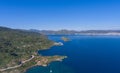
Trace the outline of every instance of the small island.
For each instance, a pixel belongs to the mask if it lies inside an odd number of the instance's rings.
[[[66,42],[69,41],[70,41],[70,39],[66,37],[61,37],[62,40]]]
[[[34,66],[46,66],[50,63],[54,61],[61,61],[66,58],[68,57],[66,56],[61,56],[57,55],[51,56],[43,56],[37,53],[40,50],[45,50],[50,47],[55,45],[55,43],[47,38],[47,37],[41,34],[34,32],[22,30],[6,28],[7,27],[0,27],[0,73],[25,73],[27,69],[28,69]]]

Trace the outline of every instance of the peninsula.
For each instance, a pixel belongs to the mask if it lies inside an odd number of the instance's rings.
[[[47,37],[39,33],[35,32],[28,31],[24,30],[12,29],[4,27],[0,27],[0,73],[25,73],[28,68],[35,66],[46,66],[50,63],[54,61],[61,61],[65,58],[68,58],[65,56],[61,56],[57,55],[51,56],[41,56],[41,55],[36,52],[40,50],[44,50],[48,48],[49,48],[54,45],[55,42],[51,41],[52,40],[47,39]]]

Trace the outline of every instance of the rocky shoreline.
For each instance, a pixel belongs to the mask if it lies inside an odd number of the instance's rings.
[[[37,66],[41,66],[45,67],[49,65],[48,64],[52,63],[50,62],[59,61],[64,61],[62,60],[68,57],[66,56],[61,56],[57,55],[51,56],[41,56],[40,54],[36,53],[35,52],[34,56],[35,57],[23,64],[21,64],[21,66],[17,68],[7,70],[3,71],[0,71],[0,73],[26,73],[27,70],[33,67]],[[61,42],[54,42],[52,46],[61,46],[64,44]],[[45,50],[47,50],[46,48]],[[44,50],[44,49],[43,48],[43,50]]]

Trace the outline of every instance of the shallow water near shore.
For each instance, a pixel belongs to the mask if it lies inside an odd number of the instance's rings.
[[[59,55],[64,55],[69,57],[61,62],[54,62],[50,63],[47,67],[43,67],[39,66],[28,69],[26,73],[50,73],[50,70],[52,70],[52,73],[120,73],[120,36],[66,36],[70,38],[70,41],[66,42],[62,41],[61,38],[63,36],[48,36],[49,38],[50,39],[54,41],[61,42],[65,45],[61,46],[54,46],[47,50],[41,51],[39,51],[39,53],[46,56]]]

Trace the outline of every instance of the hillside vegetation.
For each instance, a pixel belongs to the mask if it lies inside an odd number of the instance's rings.
[[[16,65],[20,63],[21,60],[25,60],[29,58],[30,58],[31,55],[36,54],[36,53],[38,50],[42,50],[47,48],[51,46],[54,43],[52,42],[51,41],[47,39],[47,37],[38,33],[27,31],[15,29],[6,28],[4,27],[0,27],[0,68],[3,68]]]

